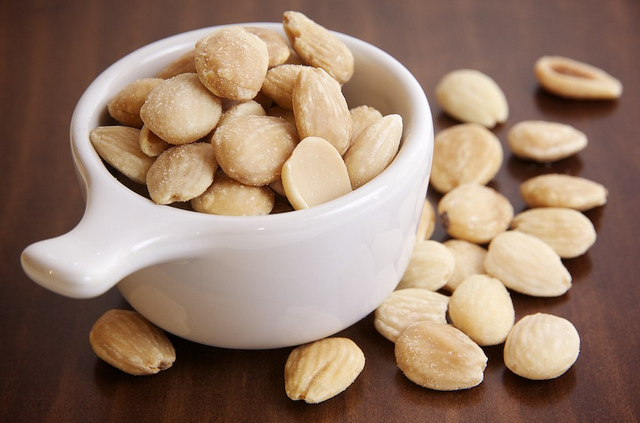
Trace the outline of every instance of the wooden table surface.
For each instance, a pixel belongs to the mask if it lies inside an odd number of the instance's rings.
[[[640,29],[640,4],[637,0],[401,1],[159,1],[1,0],[0,5],[0,127],[2,131],[0,162],[0,208],[2,277],[0,299],[0,422],[246,421],[592,421],[631,422],[640,419],[640,314],[639,261],[640,159]],[[396,368],[392,345],[375,331],[371,315],[339,334],[353,339],[366,354],[366,368],[347,392],[316,406],[290,400],[284,393],[283,367],[290,350],[236,351],[203,346],[172,337],[178,355],[174,367],[153,377],[132,377],[98,360],[87,343],[92,322],[108,309],[129,307],[116,289],[90,301],[69,299],[47,291],[26,278],[19,263],[20,251],[32,242],[66,233],[80,221],[84,207],[71,158],[68,136],[69,121],[76,102],[89,83],[114,60],[154,40],[196,28],[225,23],[280,20],[284,10],[299,10],[326,27],[366,40],[393,55],[414,73],[430,100],[436,132],[454,124],[435,103],[434,86],[446,72],[459,68],[476,68],[493,77],[505,92],[511,109],[508,122],[493,129],[505,147],[505,162],[491,185],[507,195],[517,212],[524,209],[517,185],[530,176],[554,171],[582,176],[604,184],[609,190],[609,203],[586,213],[595,225],[599,239],[586,255],[564,262],[573,276],[574,287],[560,298],[539,299],[513,294],[517,318],[542,310],[571,320],[581,335],[581,353],[575,365],[559,379],[534,382],[517,377],[504,367],[501,346],[485,348],[489,360],[482,385],[461,392],[436,392],[414,385]],[[558,99],[540,90],[533,76],[533,61],[545,54],[565,55],[601,67],[624,82],[624,93],[618,101],[574,101]],[[514,158],[506,146],[506,133],[512,125],[527,118],[569,123],[589,135],[589,146],[576,156],[550,165],[534,165]],[[439,225],[433,239],[446,240],[444,230]],[[435,203],[439,196],[430,191],[429,198]]]

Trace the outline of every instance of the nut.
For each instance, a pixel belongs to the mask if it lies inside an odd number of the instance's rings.
[[[220,166],[228,176],[246,185],[262,186],[273,182],[280,178],[282,167],[296,146],[298,139],[295,129],[286,121],[277,117],[253,115],[237,116],[217,128],[212,137],[211,142],[214,148],[216,158]]]
[[[562,207],[571,208],[580,211],[585,211],[598,206],[606,204],[608,193],[607,189],[602,185],[588,179],[580,177],[562,174],[545,174],[539,176],[533,177],[523,182],[520,186],[520,193],[525,203],[530,207]]]
[[[97,356],[106,362],[122,371],[132,375],[151,375],[170,368],[174,362],[176,357],[174,347],[164,333],[135,311],[114,309],[106,312],[95,322],[90,332],[89,339],[91,347]]]
[[[379,333],[392,342],[395,342],[402,332],[412,324],[421,321],[430,321],[445,324],[447,323],[446,316],[449,297],[430,290],[419,288],[409,288],[393,291],[375,311],[374,320],[374,326]]]
[[[461,283],[452,294],[449,303],[449,313],[452,323],[480,346],[491,346],[503,343],[514,323],[515,312],[512,300],[508,291],[502,282],[487,275],[472,275]]]
[[[168,143],[149,130],[149,128],[145,125],[140,129],[139,140],[139,144],[141,151],[145,154],[150,157],[156,157],[173,145]],[[141,181],[142,184],[146,181]]]
[[[93,129],[90,133],[90,140],[100,157],[112,166],[119,172],[134,182],[144,184],[146,180],[146,176],[149,169],[154,162],[154,158],[147,156],[140,148],[139,140],[140,136],[140,130],[136,128],[121,126],[104,126]]]
[[[354,73],[354,58],[348,47],[335,35],[300,12],[292,11],[286,11],[283,16],[283,28],[296,53],[301,57],[305,64],[324,69],[330,75],[341,84],[347,83]]]
[[[453,274],[447,283],[444,288],[452,292],[466,279],[472,275],[485,274],[484,266],[484,262],[488,251],[483,247],[475,243],[459,239],[448,239],[443,243],[451,252],[454,258],[455,264]]]
[[[336,148],[340,155],[344,154],[348,148],[351,139],[352,127],[350,112],[338,82],[323,70],[318,68],[305,67],[299,72],[292,95],[292,104],[298,132],[301,139],[312,136],[323,138],[329,142]]]
[[[379,111],[373,107],[365,105],[361,105],[354,108],[350,109],[350,113],[352,122],[352,128],[351,143],[355,140],[366,127],[380,119],[384,116]]]
[[[497,83],[487,75],[479,71],[470,69],[461,69],[452,71],[444,76],[436,86],[436,100],[445,112],[452,117],[462,122],[473,122],[491,128],[499,123],[503,123],[507,120],[509,112],[508,104],[503,92]]]
[[[224,110],[217,125],[216,129],[223,125],[228,121],[240,116],[255,115],[262,116],[266,116],[266,112],[261,104],[254,100],[250,100],[248,101],[244,101],[234,105]]]
[[[485,269],[488,274],[500,280],[508,288],[520,293],[532,296],[545,297],[554,297],[562,295],[571,288],[571,275],[565,267],[557,253],[543,241],[534,236],[517,231],[508,231],[498,235],[490,242],[485,262]]]
[[[269,63],[269,54],[266,44],[260,38],[240,26],[233,26],[220,29],[200,40],[196,46],[195,63],[198,76],[203,85],[218,97],[235,100],[249,100],[254,98],[260,90],[266,75]]]
[[[268,187],[264,186],[257,187],[243,184],[229,177],[219,170],[215,176],[213,182],[202,194],[195,198],[190,200],[190,204],[195,211],[200,212],[219,215],[238,216],[251,216],[266,215],[270,213],[274,205],[274,193]]]
[[[480,244],[488,243],[493,237],[507,229],[513,217],[513,207],[507,198],[492,188],[477,184],[461,184],[444,195],[439,202],[437,208],[440,219],[448,234],[454,238],[461,239]]]
[[[417,231],[416,239],[419,241],[422,240],[426,240],[430,239],[433,234],[435,230],[436,221],[435,214],[435,210],[433,206],[427,198],[423,205]]]
[[[173,147],[163,152],[149,169],[147,176],[147,186],[151,199],[158,204],[169,204],[175,202],[187,201],[200,195],[210,186],[213,181],[215,172],[218,166],[216,162],[212,146],[208,143],[192,143]]]
[[[554,315],[543,313],[537,313],[532,315],[528,315],[519,320],[511,330],[505,343],[504,352],[504,363],[513,372],[522,377],[533,380],[543,380],[557,378],[566,372],[577,360],[580,350],[580,337],[574,325],[566,319]]]
[[[267,28],[259,27],[245,26],[244,29],[260,38],[266,45],[269,59],[268,64],[269,68],[281,65],[288,61],[290,54],[290,49],[287,40],[277,32]]]
[[[327,141],[318,137],[307,137],[298,144],[291,155],[282,166],[282,181],[286,195],[294,209],[298,210],[318,205],[339,197],[351,191],[351,185],[344,161],[335,148]]]
[[[197,73],[195,65],[195,47],[182,55],[168,64],[160,71],[156,75],[157,78],[168,79],[174,76],[184,73]]]
[[[555,95],[572,99],[589,99],[593,100],[604,99],[615,99],[621,96],[623,88],[621,82],[601,69],[588,64],[565,57],[555,56],[543,56],[537,60],[534,66],[535,75],[542,88]]]
[[[395,356],[397,365],[407,378],[421,386],[435,390],[446,391],[465,389],[479,385],[483,379],[486,366],[487,358],[482,349],[461,331],[450,325],[426,321],[415,323],[402,332],[395,344]]]
[[[408,266],[399,283],[397,289],[414,288],[421,288],[436,291],[443,287],[451,277],[455,265],[453,256],[449,250],[444,245],[437,241],[431,240],[418,240],[415,244]]]
[[[538,121],[521,121],[510,129],[507,135],[507,140],[511,150],[518,157],[542,163],[555,161],[569,157],[584,149],[588,143],[587,136],[582,132],[569,125],[554,122]]]
[[[284,368],[285,388],[288,397],[293,400],[303,400],[307,403],[320,403],[337,395],[349,387],[363,370],[365,363],[365,358],[361,349],[351,339],[336,337],[324,339],[295,348],[288,357]]]
[[[140,116],[140,109],[144,103],[148,95],[163,79],[157,78],[142,78],[128,84],[115,95],[107,104],[107,109],[111,117],[123,125],[139,128],[143,127],[143,122]]]
[[[380,119],[366,127],[350,146],[343,156],[353,190],[365,184],[381,173],[394,159],[398,151],[402,135],[403,123],[401,116],[396,114],[391,114]]]
[[[503,161],[503,151],[501,143],[493,133],[481,125],[474,123],[467,123],[453,126],[441,131],[435,136],[433,160],[430,181],[432,187],[443,194],[463,183],[475,183],[483,185],[488,183],[498,173]]]
[[[547,243],[562,258],[574,258],[583,254],[596,242],[596,231],[591,221],[583,213],[567,208],[544,207],[526,210],[516,215],[511,224],[512,229],[533,235]]]
[[[163,81],[152,90],[140,110],[140,115],[147,128],[165,141],[176,145],[194,142],[202,138],[211,132],[219,120],[222,111],[221,100],[204,87],[196,74],[186,73]]]
[[[262,91],[266,96],[270,98],[278,105],[283,108],[293,110],[292,99],[293,90],[299,73],[306,66],[300,65],[289,65],[287,64],[269,69],[266,75],[264,83],[262,87]]]

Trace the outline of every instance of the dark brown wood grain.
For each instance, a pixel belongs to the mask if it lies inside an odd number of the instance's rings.
[[[640,5],[636,0],[584,1],[525,0],[519,1],[268,1],[225,2],[205,1],[7,1],[0,2],[0,191],[0,258],[3,272],[0,290],[0,422],[245,421],[555,421],[571,422],[602,421],[630,422],[639,420],[640,326],[639,248],[640,170],[640,32],[637,28]],[[172,337],[178,357],[173,368],[152,377],[131,377],[98,360],[89,347],[88,336],[91,325],[107,309],[128,306],[116,289],[91,300],[73,300],[53,294],[28,280],[19,263],[20,252],[30,243],[65,233],[75,226],[83,214],[83,202],[71,159],[68,137],[69,121],[76,102],[89,83],[114,60],[151,41],[191,29],[225,23],[280,20],[283,10],[298,9],[329,28],[366,40],[392,54],[414,73],[430,99],[436,132],[456,123],[442,113],[435,101],[434,86],[445,73],[456,68],[475,68],[492,76],[505,91],[510,107],[509,122],[493,129],[505,147],[505,162],[491,186],[508,196],[517,212],[525,208],[517,189],[525,178],[550,171],[590,177],[609,189],[609,203],[586,213],[597,229],[598,241],[585,256],[564,261],[574,278],[573,288],[561,298],[539,299],[513,294],[517,317],[542,310],[571,320],[581,335],[581,353],[575,365],[559,379],[535,382],[519,378],[503,367],[501,346],[485,348],[489,360],[483,384],[463,392],[435,392],[417,386],[404,377],[394,363],[393,345],[375,332],[371,315],[340,334],[355,340],[368,360],[362,374],[346,392],[319,405],[289,401],[284,392],[283,369],[289,350],[237,351],[208,347]],[[601,67],[623,81],[625,91],[619,101],[569,101],[541,92],[533,76],[533,61],[545,54],[565,55]],[[589,147],[576,156],[550,165],[531,164],[514,158],[506,147],[506,132],[512,124],[524,119],[543,119],[571,124],[589,135]],[[447,239],[440,225],[433,238]],[[440,196],[429,191],[428,198],[436,203]]]

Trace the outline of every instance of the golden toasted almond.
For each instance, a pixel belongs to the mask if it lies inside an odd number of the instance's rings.
[[[318,68],[305,67],[299,71],[292,95],[292,104],[298,132],[301,138],[312,137],[320,137],[331,143],[342,156],[347,150],[351,139],[352,127],[351,117],[347,103],[340,86],[332,77],[323,70]]]
[[[260,38],[239,26],[232,26],[220,29],[200,40],[196,46],[195,63],[198,76],[200,80],[211,92],[220,97],[235,100],[251,100],[257,95],[261,88],[267,72],[269,61],[269,54],[266,44]]]
[[[214,154],[213,147],[208,143],[200,142],[171,147],[158,156],[147,174],[147,186],[151,199],[158,204],[167,204],[178,202],[188,201],[202,194],[213,182],[215,172],[218,166]]]
[[[347,83],[354,73],[354,60],[353,55],[349,48],[335,35],[324,27],[318,24],[300,12],[292,11],[286,11],[283,16],[283,28],[294,49],[306,64],[323,69],[341,84]]]
[[[438,204],[438,214],[443,225],[450,236],[480,244],[487,243],[496,235],[507,230],[514,214],[513,207],[507,198],[492,188],[477,184],[466,183],[457,186],[442,197]]]
[[[187,73],[175,76],[162,82],[151,91],[140,111],[140,115],[144,123],[151,131],[170,144],[184,144],[196,141],[210,133],[216,125],[222,113],[221,100],[204,87],[196,74]]]
[[[280,178],[283,165],[291,155],[298,142],[297,135],[294,128],[283,119],[270,116],[246,115],[237,117],[218,127],[212,137],[211,142],[214,147],[216,158],[220,166],[228,176],[246,185],[261,186],[270,184]]]
[[[379,333],[392,342],[395,342],[402,332],[412,324],[421,321],[431,321],[446,324],[447,320],[446,317],[449,297],[427,289],[417,288],[409,288],[393,291],[376,310],[374,316],[374,326]]]
[[[159,78],[142,78],[130,83],[123,88],[108,102],[107,107],[108,113],[119,123],[123,125],[139,128],[143,127],[143,122],[140,116],[140,110],[150,92],[163,80]]]
[[[506,231],[494,237],[489,245],[485,263],[485,269],[488,274],[500,280],[509,289],[527,295],[541,297],[554,297],[562,295],[571,288],[571,275],[563,264],[559,255],[543,241],[532,235],[517,231]]]
[[[471,69],[459,69],[448,73],[439,81],[436,87],[436,100],[445,113],[462,122],[476,123],[491,128],[497,124],[506,122],[509,112],[508,104],[505,95],[497,83],[489,76],[479,71]]]
[[[257,187],[243,184],[229,177],[219,170],[215,176],[212,184],[201,195],[189,201],[194,211],[218,215],[239,216],[252,216],[267,215],[272,211],[274,204],[274,193],[268,187],[264,186]]]
[[[282,181],[287,198],[293,207],[297,210],[307,208],[324,203],[351,192],[351,186],[346,167],[342,158],[334,147],[327,141],[318,137],[307,137],[300,142],[282,168]]]
[[[352,122],[352,130],[351,143],[355,140],[366,127],[382,118],[383,116],[380,111],[379,111],[373,107],[365,105],[361,105],[350,109],[350,113]]]
[[[513,372],[522,377],[533,380],[544,380],[556,378],[565,373],[577,360],[580,350],[580,337],[574,325],[569,321],[561,317],[545,313],[537,313],[532,315],[528,315],[519,320],[512,328],[506,340],[504,350],[504,363]]]
[[[271,29],[261,27],[245,26],[244,28],[249,32],[257,36],[266,44],[268,53],[269,60],[268,62],[269,68],[281,65],[288,61],[290,54],[290,48],[286,39],[276,31]]]
[[[442,242],[451,252],[454,258],[455,265],[452,276],[444,287],[447,290],[453,292],[464,280],[473,275],[485,274],[484,263],[487,253],[487,249],[475,243],[460,239],[450,239]]]
[[[343,157],[353,189],[360,187],[379,175],[393,160],[397,154],[402,136],[403,124],[401,116],[396,114],[389,114],[366,127],[357,138],[353,141]]]
[[[176,59],[167,65],[156,74],[156,78],[168,79],[174,76],[185,73],[196,73],[195,60],[195,47],[180,56]]]
[[[414,247],[408,266],[399,283],[397,289],[414,288],[421,288],[436,291],[443,287],[450,278],[453,273],[455,263],[452,253],[441,243],[434,240],[417,240]]]
[[[503,162],[503,150],[499,139],[485,127],[475,123],[467,123],[452,126],[437,133],[434,140],[434,148],[432,169],[430,179],[431,187],[444,194],[462,183],[475,183],[484,185],[491,181],[498,172]]]
[[[94,324],[90,332],[89,339],[91,347],[97,356],[106,362],[124,372],[134,375],[151,375],[170,368],[176,359],[176,355],[173,345],[163,332],[135,311],[112,309],[103,314]]]
[[[571,208],[580,211],[585,211],[606,204],[608,195],[608,191],[603,185],[585,178],[570,175],[560,174],[544,174],[529,179],[523,182],[520,186],[520,193],[525,203],[530,207],[560,207]]]
[[[426,321],[422,321],[413,324],[403,331],[395,343],[395,356],[397,365],[408,379],[419,385],[433,390],[446,391],[458,390],[471,388],[478,385],[483,381],[487,358],[482,349],[460,330],[450,325]]]
[[[583,62],[560,56],[543,56],[536,61],[534,67],[534,73],[540,85],[547,91],[558,96],[573,99],[595,100],[606,99],[615,99],[620,97],[623,90],[622,83],[617,79],[601,69]]]
[[[491,346],[503,343],[514,323],[515,311],[509,292],[502,282],[487,275],[472,275],[463,281],[456,289],[450,298],[448,311],[453,324],[480,346]]]
[[[511,224],[512,229],[533,235],[547,243],[561,258],[574,258],[583,254],[596,242],[596,232],[592,223],[583,213],[569,208],[543,207],[523,211],[515,216]]]
[[[166,150],[172,146],[172,144],[167,143],[158,136],[149,130],[149,129],[145,124],[140,131],[139,140],[140,148],[147,156],[151,157],[155,157],[159,156],[162,152]]]
[[[289,110],[293,109],[292,100],[293,90],[300,70],[305,67],[302,65],[284,65],[269,69],[266,75],[264,83],[262,87],[262,92],[271,99],[279,106]]]
[[[430,201],[426,199],[423,205],[419,222],[418,226],[416,240],[426,240],[430,239],[433,234],[435,230],[436,221],[435,210],[433,206]]]
[[[251,115],[266,116],[266,112],[261,104],[253,100],[250,100],[237,103],[224,110],[218,123],[216,129],[225,124],[225,122],[237,117]]]
[[[588,143],[587,136],[582,132],[569,125],[560,123],[543,121],[535,121],[532,120],[519,122],[510,129],[507,134],[507,139],[510,149],[517,157],[542,163],[555,161],[563,159],[573,155],[584,149]]]
[[[134,182],[141,184],[146,183],[146,176],[149,169],[154,162],[154,158],[147,156],[140,148],[139,140],[140,134],[140,130],[136,128],[121,126],[103,126],[93,129],[90,133],[90,141],[101,158],[111,165],[119,172]]]
[[[307,403],[320,403],[338,395],[349,387],[363,370],[365,363],[365,358],[361,349],[350,339],[338,337],[324,339],[295,348],[288,357],[284,368],[285,390],[288,397],[293,400],[303,400]]]

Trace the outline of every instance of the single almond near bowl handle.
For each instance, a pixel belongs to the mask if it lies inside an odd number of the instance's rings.
[[[174,257],[167,257],[169,244],[179,242],[174,238],[157,236],[157,222],[135,217],[146,215],[140,211],[126,210],[96,196],[92,196],[89,200],[84,216],[76,227],[66,234],[29,245],[21,254],[21,264],[26,274],[36,283],[56,293],[73,298],[90,298],[99,296],[110,289],[126,276],[142,268]],[[123,227],[115,223],[107,217],[126,212],[128,224]]]

